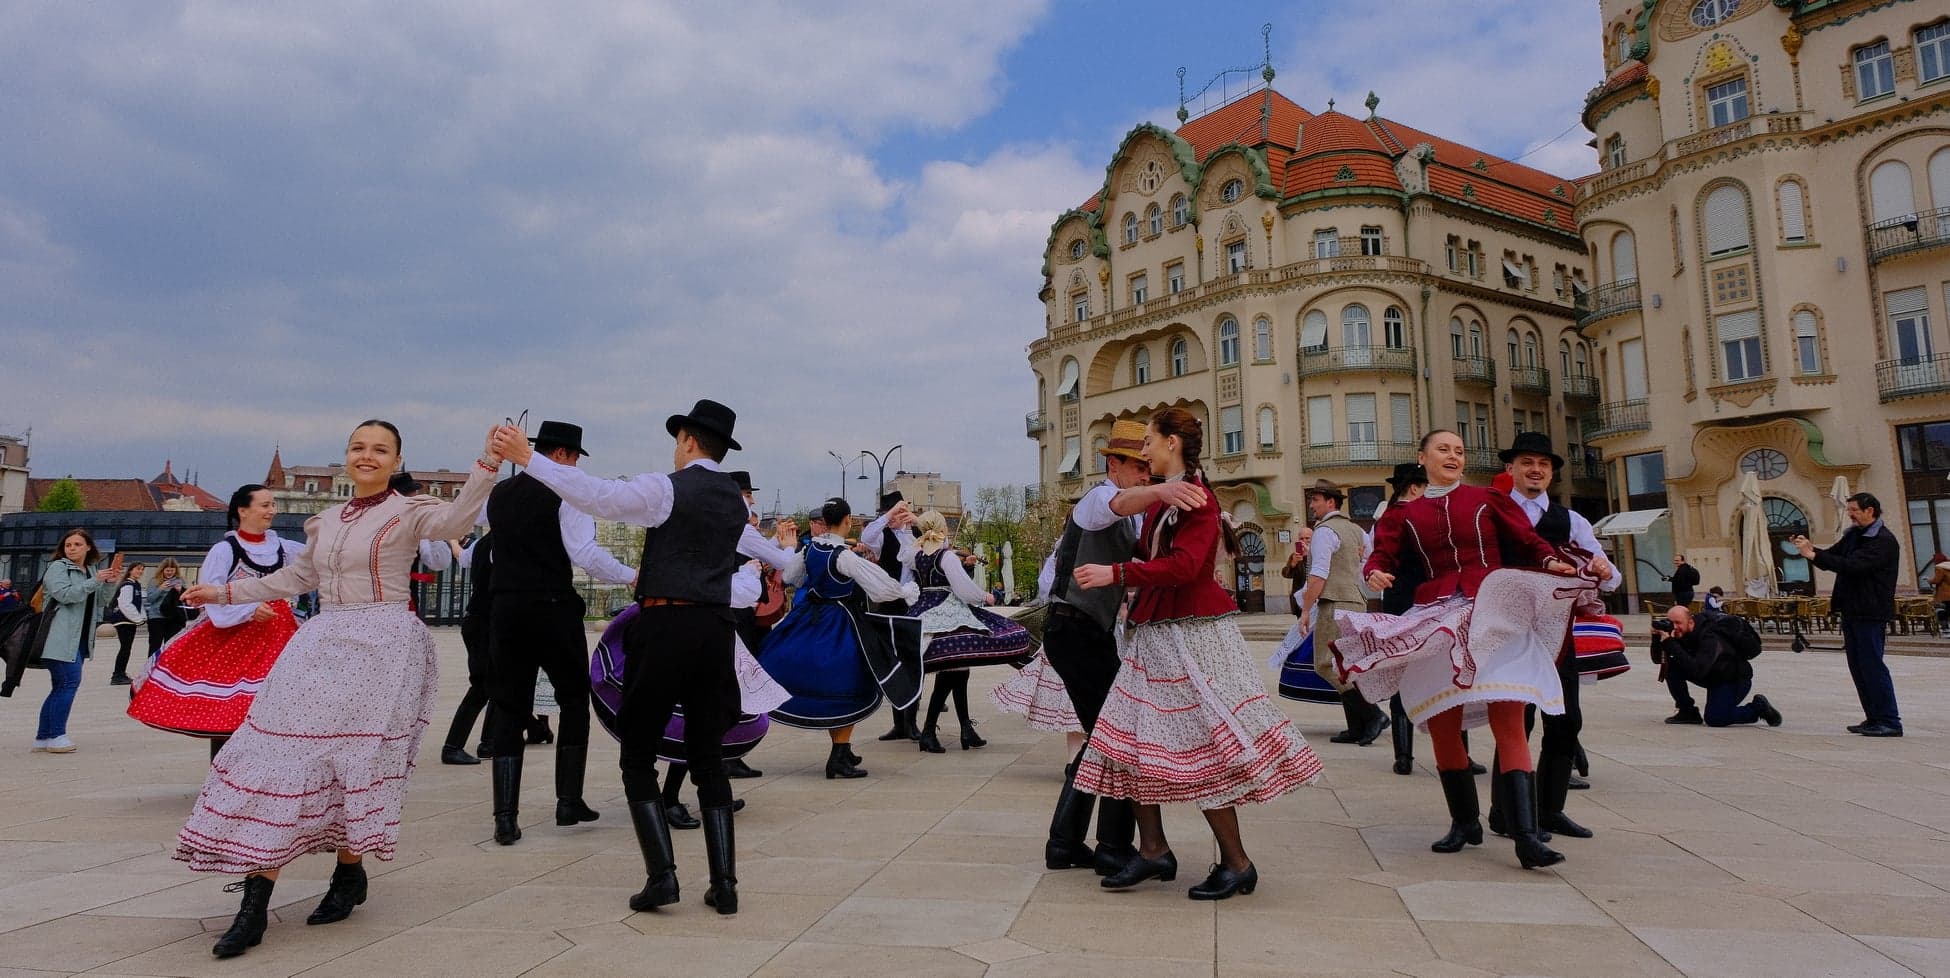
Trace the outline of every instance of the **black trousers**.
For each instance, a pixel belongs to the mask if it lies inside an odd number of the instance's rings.
[[[488,737],[496,756],[517,756],[524,748],[526,722],[532,717],[537,671],[545,672],[554,686],[560,711],[557,747],[587,747],[590,731],[590,686],[586,632],[583,624],[584,602],[575,593],[496,594],[488,625],[489,673],[488,678],[489,700]]]
[[[1114,635],[1087,617],[1059,605],[1052,608],[1044,628],[1044,648],[1050,663],[1064,683],[1076,713],[1086,735],[1092,731],[1112,687],[1121,664]]]
[[[625,662],[622,703],[618,718],[622,779],[630,804],[659,800],[661,793],[656,770],[657,750],[676,704],[684,706],[686,762],[703,808],[730,806],[733,795],[723,765],[722,740],[739,713],[740,693],[733,660],[734,621],[730,609],[722,606],[676,605],[646,607],[624,634]]]
[[[133,644],[138,623],[119,623],[114,626],[119,643],[118,652],[114,666],[113,676],[125,676],[128,662],[131,657]]]
[[[1562,715],[1543,714],[1542,719],[1543,734],[1540,747],[1540,756],[1557,756],[1575,761],[1578,750],[1578,740],[1582,727],[1579,676],[1574,652],[1568,648],[1560,657],[1557,669],[1564,696],[1564,711]]]
[[[1665,676],[1664,681],[1677,710],[1684,711],[1690,710],[1697,711],[1697,706],[1682,672],[1675,666],[1669,663],[1665,666]]]
[[[184,622],[172,619],[151,618],[147,620],[148,656],[153,659],[158,656],[162,646],[186,627]]]
[[[457,709],[443,746],[459,748],[467,744],[476,721],[489,701],[489,677],[491,672],[489,624],[485,615],[470,615],[463,619],[460,630],[467,656],[468,687]]]

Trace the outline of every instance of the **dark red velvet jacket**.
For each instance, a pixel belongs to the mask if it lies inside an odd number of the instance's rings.
[[[1470,485],[1461,485],[1439,498],[1426,497],[1388,507],[1374,527],[1373,552],[1362,570],[1364,575],[1376,570],[1393,574],[1403,565],[1426,569],[1427,579],[1416,588],[1415,603],[1426,604],[1441,600],[1459,592],[1472,599],[1490,571],[1506,566],[1503,557],[1507,545],[1511,554],[1526,557],[1523,567],[1540,568],[1547,557],[1560,556],[1555,547],[1537,535],[1522,510],[1505,494]]]
[[[1127,620],[1133,625],[1230,614],[1238,611],[1234,600],[1214,578],[1214,567],[1220,536],[1220,512],[1216,499],[1208,487],[1204,504],[1195,510],[1177,512],[1167,519],[1170,507],[1161,503],[1147,509],[1136,551],[1140,559],[1119,565],[1125,584],[1138,589]]]

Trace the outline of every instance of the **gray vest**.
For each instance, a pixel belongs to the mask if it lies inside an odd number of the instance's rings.
[[[1085,614],[1107,631],[1114,627],[1118,610],[1124,596],[1124,589],[1114,584],[1087,590],[1077,585],[1072,574],[1076,566],[1092,564],[1115,564],[1133,559],[1137,537],[1128,518],[1119,520],[1106,529],[1086,532],[1072,518],[1068,519],[1057,546],[1056,577],[1051,594],[1052,601],[1073,607]]]
[[[739,561],[737,547],[749,513],[737,484],[729,475],[693,465],[670,475],[674,499],[671,516],[662,526],[646,529],[636,595],[638,599],[657,597],[721,606],[729,605],[732,575]]]

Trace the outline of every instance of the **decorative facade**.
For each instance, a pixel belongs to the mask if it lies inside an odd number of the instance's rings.
[[[1914,570],[1950,542],[1950,131],[1950,14],[1942,4],[1896,0],[1603,0],[1607,79],[1589,95],[1583,119],[1600,149],[1602,170],[1580,182],[1575,220],[1598,285],[1577,324],[1594,349],[1603,398],[1584,435],[1604,453],[1619,519],[1632,592],[1663,597],[1674,551],[1685,553],[1706,580],[1737,592],[1739,483],[1754,472],[1777,544],[1800,527],[1824,545],[1841,533],[1841,514],[1830,496],[1838,478],[1878,496]],[[1781,588],[1788,591],[1827,590],[1804,561],[1776,547]]]
[[[316,514],[353,496],[354,486],[342,462],[321,466],[286,466],[281,459],[281,451],[275,449],[263,484],[272,490],[280,513]],[[428,495],[438,498],[453,498],[467,479],[467,473],[441,469],[425,471],[410,469],[415,479],[423,484]]]
[[[1495,453],[1519,430],[1547,430],[1571,462],[1555,491],[1597,517],[1607,498],[1597,453],[1587,451],[1582,418],[1604,400],[1591,350],[1574,328],[1590,290],[1573,183],[1378,116],[1372,95],[1366,117],[1309,112],[1267,86],[1173,130],[1142,124],[1123,138],[1097,196],[1055,220],[1044,254],[1046,333],[1028,349],[1038,395],[1025,427],[1038,444],[1042,490],[1074,499],[1099,477],[1101,447],[1113,422],[1176,405],[1205,420],[1205,468],[1242,533],[1244,552],[1227,577],[1243,608],[1258,609],[1289,590],[1275,570],[1291,552],[1291,530],[1304,515],[1303,487],[1322,477],[1348,486],[1354,516],[1371,516],[1394,464],[1413,460],[1420,435],[1437,426],[1460,430],[1469,446],[1472,477],[1486,479],[1502,469]]]

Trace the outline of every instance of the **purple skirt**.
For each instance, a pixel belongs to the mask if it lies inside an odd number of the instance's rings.
[[[611,736],[619,738],[617,721],[622,706],[625,657],[623,635],[640,610],[633,604],[616,616],[605,629],[591,657],[590,675],[594,713],[597,720]],[[743,715],[727,730],[723,744],[723,757],[727,760],[741,758],[752,751],[764,737],[770,726],[769,715]],[[658,758],[668,763],[681,763],[686,760],[683,708],[679,703],[667,725],[658,748]]]

